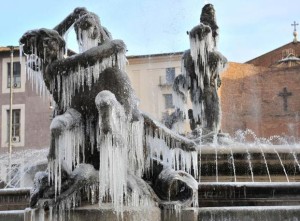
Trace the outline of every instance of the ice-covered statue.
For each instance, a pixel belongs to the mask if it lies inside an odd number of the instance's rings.
[[[186,118],[189,118],[191,130],[195,132],[200,129],[204,135],[215,135],[219,132],[220,126],[220,110],[219,99],[217,91],[221,84],[220,74],[225,68],[227,61],[225,57],[221,53],[217,51],[218,29],[216,21],[215,11],[212,4],[208,4],[203,7],[199,25],[195,26],[190,32],[188,32],[190,40],[190,50],[185,51],[182,60],[182,67],[183,73],[175,78],[173,89],[174,103],[176,110],[173,116],[173,128],[184,122]],[[187,93],[189,92],[193,108],[188,111],[186,109]]]
[[[118,213],[122,211],[124,205],[168,205],[172,204],[181,205],[197,205],[197,194],[198,184],[196,180],[198,173],[196,142],[181,136],[153,120],[138,109],[138,102],[125,70],[126,62],[126,46],[122,40],[113,40],[111,35],[107,29],[103,27],[97,15],[88,11],[84,8],[78,8],[53,29],[37,29],[26,32],[20,39],[20,43],[27,58],[27,71],[29,75],[38,85],[40,91],[49,91],[55,103],[54,115],[51,124],[51,141],[48,159],[48,172],[37,172],[31,196],[31,206],[66,208],[76,205],[79,199],[87,198],[93,203],[100,203],[110,202]],[[213,46],[206,44],[202,45],[203,38],[209,38],[211,34],[207,34],[196,40],[201,47],[211,47],[204,50],[197,49],[200,54],[197,61],[202,62],[198,64],[193,60],[185,60],[198,66],[198,71],[187,73],[185,78],[189,81],[188,85],[192,94],[201,92],[215,94],[207,87],[207,83],[198,79],[202,76],[211,85],[217,82],[216,70],[219,66],[219,54],[213,51]],[[65,56],[66,48],[64,36],[73,25],[76,32],[80,53],[70,56]],[[210,61],[211,66],[205,75],[199,73],[201,67],[206,65],[202,59],[206,58],[216,56],[216,68]],[[210,26],[204,25],[208,33],[213,31]],[[197,96],[198,100],[194,97],[196,105],[203,101]],[[202,113],[195,111],[193,116],[197,117]],[[202,52],[210,53],[203,57]],[[208,75],[210,80],[206,79]]]

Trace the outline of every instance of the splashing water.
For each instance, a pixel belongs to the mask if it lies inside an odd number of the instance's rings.
[[[231,146],[230,148],[230,153],[231,157],[230,155],[231,163],[233,168],[234,182],[236,182],[236,170],[235,165],[233,152]]]
[[[30,149],[23,151],[13,152],[11,162],[13,166],[9,172],[7,169],[7,161],[9,153],[1,154],[0,159],[0,181],[4,181],[6,184],[5,188],[18,187],[27,187],[32,185],[33,179],[34,174],[30,174],[32,169],[34,173],[34,166],[39,164],[46,163],[47,159],[46,156],[48,152],[48,148],[41,149]],[[34,157],[41,160],[32,163],[32,158]]]
[[[287,180],[288,183],[289,181],[289,179],[285,168],[281,158],[279,154],[275,148],[274,147],[274,151],[278,157],[279,160],[282,167]]]
[[[261,146],[259,146],[261,151],[261,153],[263,157],[267,172],[269,178],[269,182],[272,182],[269,170],[265,155],[263,150]]]
[[[216,182],[219,182],[218,175],[218,150],[216,145],[215,147],[215,160],[216,174]]]

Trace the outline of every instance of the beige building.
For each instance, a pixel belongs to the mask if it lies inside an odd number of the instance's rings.
[[[173,108],[172,89],[172,85],[175,77],[181,73],[181,62],[182,52],[178,52],[176,53],[157,54],[151,55],[131,56],[127,57],[128,61],[128,65],[126,71],[131,81],[133,87],[137,95],[140,100],[140,104],[139,106],[142,111],[149,114],[157,120],[161,120],[163,116],[166,112],[171,112],[175,109]]]

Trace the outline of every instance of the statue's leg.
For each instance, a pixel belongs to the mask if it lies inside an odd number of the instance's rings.
[[[64,131],[69,130],[79,125],[82,119],[81,118],[81,114],[77,111],[75,109],[69,108],[64,114],[56,116],[52,121],[50,126],[51,134],[51,139],[50,148],[48,156],[48,159],[54,159],[56,158],[56,154],[55,150],[56,150],[55,146],[56,141],[59,137]]]
[[[170,168],[164,168],[159,175],[156,180],[154,187],[156,193],[162,200],[167,201],[174,201],[182,205],[188,206],[192,203],[197,199],[198,189],[198,183],[193,177],[193,176],[184,171],[176,171]]]
[[[57,199],[56,203],[58,203],[62,200],[63,200],[71,196],[71,195],[85,186],[86,186],[99,183],[99,171],[96,170],[92,165],[88,164],[80,164],[75,169],[70,175],[69,179],[64,181],[62,184],[63,187],[66,187],[64,191],[57,197]]]
[[[134,198],[134,193],[133,195],[134,190],[137,194],[138,192],[138,196],[142,197],[144,201],[148,200],[153,203],[155,204],[161,201],[152,188],[146,181],[139,177],[135,175],[131,172],[128,172],[127,177],[127,188],[128,194],[130,193],[133,200]]]
[[[30,198],[30,207],[34,207],[38,201],[43,195],[43,193],[48,187],[49,189],[48,178],[48,173],[44,172],[37,172],[35,175],[33,188],[31,189]]]
[[[125,113],[124,109],[121,104],[117,101],[115,95],[109,91],[106,90],[102,91],[96,96],[95,101],[99,114],[99,120],[101,124],[101,129],[100,127],[101,132],[105,134],[119,131],[118,125],[117,125],[119,120],[120,123],[120,121],[125,120]]]

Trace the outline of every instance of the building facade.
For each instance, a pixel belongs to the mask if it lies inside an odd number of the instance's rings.
[[[244,64],[230,62],[227,71],[222,74],[222,85],[220,89],[222,110],[222,131],[232,134],[239,129],[245,130],[250,128],[258,137],[269,137],[274,135],[300,137],[300,61],[299,57],[300,53],[300,42],[292,42],[249,61]]]
[[[49,128],[52,109],[49,108],[49,97],[42,97],[36,93],[34,86],[26,79],[25,57],[20,58],[18,49],[16,48],[13,55],[13,82],[12,117],[12,150],[21,150],[31,148],[41,148],[48,147],[50,139],[49,136]],[[0,151],[4,152],[8,150],[9,132],[10,96],[10,65],[11,61],[10,54],[11,56],[10,48],[4,47],[0,47],[0,72],[1,70],[0,79],[0,122],[1,126],[0,141],[1,146]]]
[[[165,114],[168,114],[174,111],[172,93],[172,87],[175,77],[181,73],[181,62],[182,52],[175,53],[171,53],[150,55],[132,56],[127,57],[128,61],[128,64],[126,68],[126,71],[131,81],[133,87],[140,101],[139,107],[144,112],[149,114],[157,120],[161,120]]]

